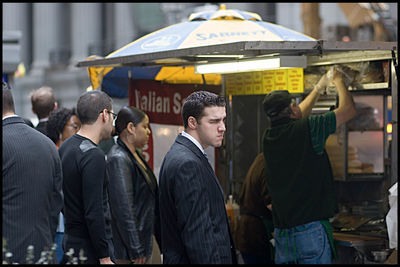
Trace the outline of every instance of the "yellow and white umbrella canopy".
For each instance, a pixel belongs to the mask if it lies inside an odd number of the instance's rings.
[[[187,21],[169,26],[144,36],[130,43],[108,55],[106,58],[113,58],[141,54],[187,48],[206,46],[244,41],[314,41],[315,39],[282,26],[263,21],[258,14],[234,9],[226,9],[222,4],[219,11],[209,11],[194,13],[190,15]],[[178,67],[163,66],[165,67],[144,68],[138,67],[89,67],[89,73],[92,83],[93,88],[97,89],[101,85],[102,90],[113,96],[120,97],[126,97],[128,85],[128,72],[130,71],[132,79],[149,79],[161,81],[169,83],[192,83],[221,84],[221,76],[217,74],[194,74],[194,66]]]

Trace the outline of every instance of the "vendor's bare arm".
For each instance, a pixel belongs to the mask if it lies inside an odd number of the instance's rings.
[[[334,110],[336,117],[336,127],[338,127],[342,124],[348,121],[354,117],[356,113],[354,102],[352,96],[345,86],[345,85],[342,78],[343,74],[340,72],[336,70],[334,70],[333,78],[332,82],[335,84],[338,94],[339,99],[339,103],[338,107]]]

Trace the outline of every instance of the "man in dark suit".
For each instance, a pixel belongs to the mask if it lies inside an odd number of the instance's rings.
[[[163,263],[196,264],[200,263],[223,264],[237,263],[235,249],[233,243],[226,211],[223,191],[204,151],[209,146],[217,147],[221,146],[225,129],[224,119],[226,115],[224,98],[212,93],[204,91],[193,92],[185,101],[182,110],[182,115],[184,123],[184,131],[178,136],[163,160],[160,172],[159,184],[160,212],[162,229]]]
[[[38,116],[39,122],[35,128],[39,131],[46,135],[47,133],[47,122],[51,111],[56,110],[58,106],[56,101],[54,97],[52,88],[47,86],[43,86],[36,90],[31,93],[30,96],[32,107],[32,112]]]
[[[2,228],[7,250],[13,254],[10,261],[22,264],[26,262],[27,246],[34,245],[34,255],[33,262],[37,262],[42,251],[46,249],[50,250],[55,236],[58,217],[63,205],[61,162],[56,147],[50,139],[26,124],[23,119],[15,114],[14,102],[11,92],[7,84],[3,82],[3,129],[2,149],[3,154],[2,203]]]

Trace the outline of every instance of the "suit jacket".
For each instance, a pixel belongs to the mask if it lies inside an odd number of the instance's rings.
[[[2,200],[3,204],[2,221],[3,239],[5,237],[7,250],[13,253],[12,262],[25,263],[27,247],[33,244],[35,253],[34,262],[38,260],[41,252],[46,247],[50,249],[54,239],[59,215],[63,205],[62,182],[62,172],[60,159],[55,145],[49,138],[24,123],[23,119],[19,117],[11,117],[3,120],[3,137],[2,141],[3,161],[3,178],[2,183],[3,191]]]
[[[45,135],[47,135],[47,127],[48,121],[41,121],[43,122],[39,122],[38,125],[34,128],[39,131]]]
[[[179,135],[164,158],[160,171],[159,184],[159,190],[161,225],[163,263],[196,264],[201,263],[224,264],[237,263],[235,249],[233,243],[226,211],[223,191],[212,168],[204,155],[194,143],[185,137]]]

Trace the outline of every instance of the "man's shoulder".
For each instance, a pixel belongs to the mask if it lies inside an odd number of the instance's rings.
[[[195,155],[188,147],[181,143],[175,141],[170,148],[166,154],[163,161],[162,166],[163,169],[170,169],[168,168],[178,169],[183,166],[184,166],[189,162],[198,162],[199,160]]]
[[[89,151],[91,152],[95,152],[99,150],[100,152],[100,149],[92,142],[89,140],[85,139],[81,141],[79,145],[79,148],[82,153],[85,153]]]
[[[84,155],[89,154],[92,156],[95,155],[100,155],[104,157],[104,152],[96,145],[93,142],[86,138],[84,138],[75,134],[71,137],[64,141],[60,147],[59,150],[61,154],[65,152],[66,151],[75,151],[75,153],[79,153]]]
[[[46,134],[47,132],[47,121],[42,121],[44,122],[39,122],[37,126],[34,128],[38,131],[43,132],[41,133]]]
[[[110,149],[107,154],[107,162],[116,161],[114,160],[121,161],[130,161],[129,152],[123,147],[119,144],[114,144]]]
[[[22,140],[33,143],[31,139],[37,140],[39,139],[52,144],[54,143],[44,134],[24,123],[23,119],[19,117],[11,117],[13,118],[4,119],[7,121],[3,122],[3,133],[13,134],[14,139],[20,138]],[[29,139],[27,138],[29,135]]]
[[[18,129],[17,131],[20,132],[20,129],[29,128],[33,128],[29,126],[27,125],[21,117],[17,116],[9,116],[11,117],[4,118],[2,123],[3,127],[3,133],[4,131],[8,132],[15,131],[13,130]],[[29,127],[26,127],[24,126],[28,126]]]
[[[176,158],[182,158],[182,160],[189,159],[195,156],[194,152],[190,149],[190,145],[191,146],[195,147],[195,144],[194,144],[188,139],[184,137],[182,137],[186,139],[184,143],[176,141],[174,142],[167,153],[169,157]]]

